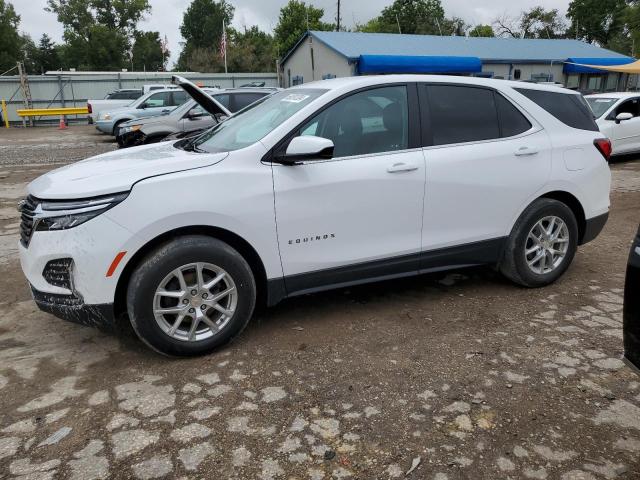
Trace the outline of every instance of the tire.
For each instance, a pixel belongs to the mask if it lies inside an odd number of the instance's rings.
[[[148,254],[134,270],[127,288],[127,309],[132,327],[140,339],[150,347],[160,353],[171,356],[195,356],[209,353],[230,342],[240,334],[248,323],[254,311],[256,300],[256,284],[250,267],[242,256],[229,245],[219,240],[203,235],[191,235],[178,238],[160,246]],[[171,330],[180,315],[184,316],[172,335]],[[196,268],[200,269],[202,279],[198,288]],[[214,280],[220,278],[214,286],[206,289],[206,284]],[[231,292],[219,300],[214,299],[226,292]],[[166,310],[176,311],[180,313],[158,313]],[[217,307],[229,313],[224,315]],[[195,315],[201,317],[196,323]],[[195,331],[190,333],[195,322]],[[216,309],[210,302],[215,301]],[[184,280],[180,287],[180,277]],[[214,331],[212,325],[219,329]]]
[[[578,227],[576,219],[571,209],[565,204],[556,200],[545,198],[540,198],[533,202],[522,214],[516,222],[508,239],[499,268],[503,275],[514,282],[525,287],[534,288],[545,286],[554,282],[564,274],[574,258],[578,242]],[[547,229],[554,217],[562,221],[567,230],[560,228],[561,223],[556,219],[554,224],[558,229],[559,235],[563,240],[561,244],[553,242],[553,234],[541,242],[532,239],[543,235],[539,225]],[[564,249],[566,243],[566,250],[561,258],[556,259],[552,252],[558,252]],[[529,262],[537,259],[541,259],[530,267]],[[550,246],[551,250],[546,250],[545,246]],[[544,260],[540,257],[545,251]]]

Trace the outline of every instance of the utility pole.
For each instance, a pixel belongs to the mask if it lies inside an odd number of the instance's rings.
[[[403,33],[401,31],[401,29],[399,19],[397,13],[395,16],[396,18],[398,29],[399,34]]]
[[[337,0],[337,31],[340,31],[341,29],[341,0]]]

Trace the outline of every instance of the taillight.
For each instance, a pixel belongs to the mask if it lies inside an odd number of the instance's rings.
[[[607,138],[600,138],[594,140],[594,145],[598,150],[602,154],[606,161],[609,161],[612,152],[612,148],[611,141]]]
[[[87,103],[87,105],[88,113],[91,114],[92,112],[92,107],[90,103]]]

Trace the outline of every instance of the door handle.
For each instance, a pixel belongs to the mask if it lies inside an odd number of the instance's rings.
[[[417,170],[418,166],[414,164],[410,164],[402,162],[397,162],[399,163],[395,163],[387,168],[387,172],[390,173],[408,172]]]
[[[536,147],[523,146],[518,149],[515,153],[516,156],[523,156],[534,155],[540,152],[539,151]]]

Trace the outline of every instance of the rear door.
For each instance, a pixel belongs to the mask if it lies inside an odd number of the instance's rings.
[[[549,177],[551,168],[551,145],[547,134],[520,108],[498,91],[486,87],[458,84],[426,84],[421,86],[421,109],[423,116],[424,152],[427,172],[422,245],[425,252],[424,259],[430,259],[429,251],[456,246],[460,264],[472,264],[495,260],[489,257],[497,255],[514,219],[530,196],[543,186]],[[426,261],[423,268],[435,266]]]

